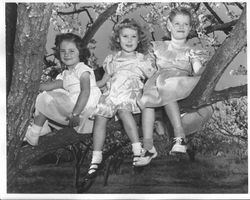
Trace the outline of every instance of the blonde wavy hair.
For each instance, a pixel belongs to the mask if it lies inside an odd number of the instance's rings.
[[[118,39],[120,34],[121,30],[125,28],[129,28],[137,31],[138,33],[139,41],[136,51],[142,53],[146,53],[148,50],[149,44],[149,40],[146,34],[146,30],[135,20],[131,18],[126,18],[116,25],[115,26],[113,30],[112,34],[110,38],[110,49],[113,51],[118,51],[122,50]]]

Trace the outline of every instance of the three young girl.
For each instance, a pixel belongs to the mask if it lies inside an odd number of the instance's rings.
[[[183,99],[189,95],[199,80],[204,56],[203,52],[194,49],[188,45],[187,38],[192,26],[192,17],[189,11],[184,8],[177,8],[171,11],[167,24],[167,27],[171,35],[171,41],[162,41],[152,42],[152,47],[149,51],[149,55],[145,56],[143,53],[147,52],[147,39],[139,24],[134,19],[126,19],[115,26],[111,40],[111,49],[117,52],[107,56],[103,64],[105,73],[102,81],[98,82],[99,87],[106,85],[107,89],[101,96],[100,91],[97,86],[92,69],[82,63],[81,58],[80,38],[72,34],[64,34],[57,37],[56,44],[60,60],[68,69],[63,72],[59,79],[49,84],[41,85],[41,90],[47,91],[38,95],[36,103],[36,115],[33,126],[28,129],[26,136],[27,141],[33,145],[37,145],[40,132],[44,123],[48,118],[62,124],[69,125],[76,128],[78,132],[83,132],[87,129],[91,133],[92,123],[88,117],[95,118],[93,133],[93,153],[90,167],[84,179],[89,179],[96,176],[96,172],[100,169],[102,161],[102,151],[106,135],[106,127],[108,120],[117,114],[121,120],[125,130],[132,144],[132,150],[134,155],[133,162],[133,166],[140,166],[148,164],[151,160],[157,156],[157,152],[153,145],[153,127],[155,119],[154,108],[163,106],[165,111],[169,118],[174,130],[174,144],[172,148],[171,153],[179,152],[186,153],[186,143],[185,134],[179,108],[177,101]],[[143,149],[139,140],[137,126],[132,114],[141,112],[142,111]],[[148,79],[144,87],[144,82],[148,77]],[[64,88],[60,90],[54,90],[58,88]]]

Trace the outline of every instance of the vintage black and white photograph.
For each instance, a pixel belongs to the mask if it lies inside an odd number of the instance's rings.
[[[170,197],[182,199],[194,197],[214,198],[214,194],[236,199],[238,195],[242,199],[249,198],[248,173],[248,112],[247,89],[247,1],[209,2],[136,1],[108,2],[83,1],[69,2],[23,2],[3,2],[5,14],[5,38],[6,82],[5,86],[6,110],[6,137],[4,137],[6,153],[6,189],[2,199],[12,199],[7,195],[27,195],[25,199],[29,199],[38,194],[41,200],[45,194],[57,195],[68,194],[85,199],[93,199],[95,194],[97,199],[148,199],[167,199],[168,195],[177,195]]]

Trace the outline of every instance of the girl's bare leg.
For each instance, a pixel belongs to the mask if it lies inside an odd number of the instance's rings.
[[[146,108],[142,110],[142,122],[143,140],[143,147],[147,150],[151,150],[153,147],[153,134],[155,118],[155,110],[152,108]]]
[[[32,126],[29,126],[25,135],[25,139],[29,144],[33,146],[37,146],[38,144],[39,136],[41,131],[44,124],[47,119],[47,117],[40,112],[38,112],[38,113],[34,118],[34,124],[33,122]]]
[[[133,116],[132,116],[131,112],[130,112],[123,110],[119,110],[118,112],[119,116],[122,121],[124,128],[129,138],[132,143],[136,143],[139,142],[139,136],[137,128],[137,125],[135,121]]]
[[[40,112],[39,111],[38,116],[37,114],[34,118],[34,124],[36,124],[38,126],[42,127],[47,119],[47,117]]]
[[[174,133],[175,137],[180,137],[185,138],[185,135],[184,130],[181,121],[179,106],[177,102],[172,102],[164,106],[166,112],[169,118],[174,130]]]
[[[96,172],[98,171],[100,167],[99,165],[102,161],[102,150],[105,142],[106,134],[106,127],[108,119],[104,117],[100,116],[96,116],[94,124],[93,135],[93,150],[91,164],[86,177],[84,178],[88,179],[96,176]]]
[[[105,140],[106,134],[106,127],[108,119],[104,117],[100,116],[96,116],[95,123],[94,121],[93,138],[93,150],[96,151],[102,151]]]
[[[129,112],[125,110],[118,110],[118,112],[119,116],[123,123],[124,128],[132,144],[132,150],[135,157],[136,155],[136,158],[134,158],[134,163],[138,160],[138,156],[140,156],[142,151],[141,143],[139,141],[139,136],[137,128],[137,125],[131,112]]]
[[[176,155],[174,154],[176,153],[186,153],[187,148],[186,146],[185,135],[183,127],[181,121],[180,112],[179,107],[177,102],[173,102],[169,104],[164,106],[166,112],[169,118],[174,129],[174,144],[170,152],[170,154]]]
[[[155,117],[155,110],[152,108],[144,108],[142,111],[142,122],[143,140],[143,147],[146,151],[145,152],[141,157],[135,164],[135,166],[144,166],[150,163],[153,158],[157,157],[157,152],[153,144],[153,136]]]

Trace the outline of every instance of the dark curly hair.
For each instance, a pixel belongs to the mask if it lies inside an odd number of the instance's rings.
[[[83,47],[81,37],[75,34],[71,33],[62,33],[64,34],[60,34],[56,35],[55,42],[55,47],[53,48],[55,57],[60,60],[60,44],[64,41],[69,41],[75,43],[76,46],[79,52],[79,56],[80,62],[84,62],[86,65],[88,62],[88,60],[91,54],[90,53],[89,49],[85,47]]]
[[[127,18],[125,19],[116,25],[115,26],[113,30],[112,36],[110,38],[110,49],[113,51],[120,51],[121,49],[120,42],[119,44],[118,40],[120,33],[120,31],[124,28],[130,28],[138,31],[139,42],[137,47],[136,50],[137,51],[141,53],[146,53],[148,49],[149,45],[149,41],[146,34],[145,33],[144,29],[142,28],[138,22],[133,19],[129,18]]]

